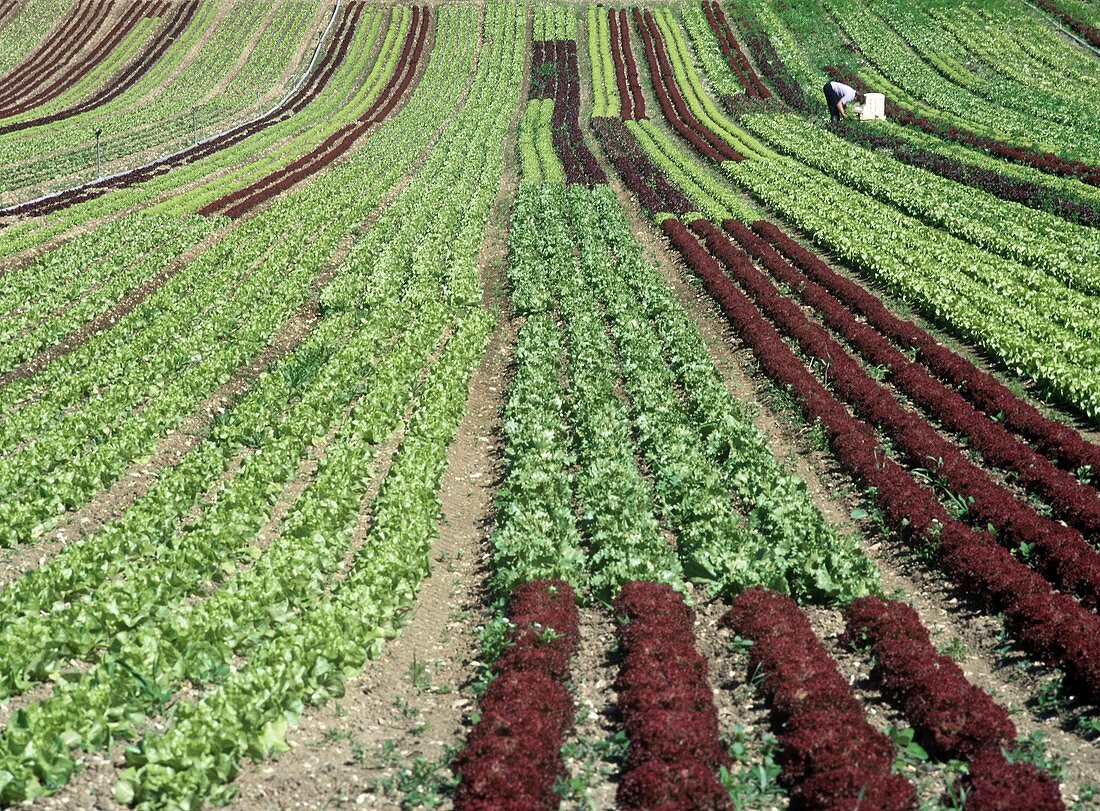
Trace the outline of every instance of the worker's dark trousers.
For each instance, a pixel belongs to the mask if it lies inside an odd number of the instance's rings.
[[[832,90],[831,83],[827,83],[823,86],[823,90],[831,118],[838,121],[841,117],[837,110],[837,104],[840,100],[841,96]]]

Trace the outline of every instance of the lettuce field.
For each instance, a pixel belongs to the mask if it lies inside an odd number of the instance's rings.
[[[634,5],[462,0],[411,4],[340,0],[0,0],[0,807],[47,809],[298,809],[369,808],[879,811],[1100,809],[1100,5],[1094,0],[657,0]],[[859,95],[832,121],[822,87],[841,81]],[[885,96],[885,118],[863,120],[858,107],[867,93]]]

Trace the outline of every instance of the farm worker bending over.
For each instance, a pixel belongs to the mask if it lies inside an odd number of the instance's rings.
[[[823,89],[832,121],[847,117],[845,106],[861,95],[853,88],[838,81],[830,81],[825,84]]]

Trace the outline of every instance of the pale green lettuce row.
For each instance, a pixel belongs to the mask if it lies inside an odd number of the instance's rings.
[[[576,36],[576,18],[571,6],[567,4],[552,4],[540,3],[533,6],[533,12],[532,39],[536,41],[567,40],[574,40]]]
[[[0,323],[0,373],[7,372],[51,346],[115,304],[132,290],[152,277],[215,229],[209,220],[142,217],[142,227],[139,231],[115,232],[115,250],[108,256],[87,264],[82,257],[67,266],[56,264],[50,270],[64,275],[54,283],[43,286],[36,297]]]
[[[1100,417],[1100,348],[1095,340],[1081,338],[1054,319],[1072,322],[1077,315],[1045,292],[1032,290],[1011,274],[987,273],[991,257],[985,252],[831,181],[824,175],[786,159],[723,165],[730,177],[811,235],[816,241],[862,271],[884,283],[892,291],[965,340],[973,342],[1019,374],[1032,378],[1044,391],[1093,419]]]
[[[700,63],[709,85],[720,96],[736,96],[745,94],[743,89],[726,62],[714,33],[704,14],[701,4],[695,0],[690,0],[679,5],[680,15],[691,42],[692,48]]]
[[[588,5],[586,28],[589,63],[592,77],[590,85],[593,97],[592,117],[602,117],[607,115],[609,107],[606,80],[604,74],[603,49],[601,41],[601,18],[605,19],[603,10],[594,5]]]
[[[718,512],[699,526],[691,527],[692,513],[678,516],[674,525],[682,531],[679,547],[685,571],[716,590],[731,594],[751,585],[767,585],[804,599],[842,602],[877,589],[877,574],[854,538],[839,535],[826,522],[802,482],[772,455],[765,439],[722,383],[697,328],[657,272],[646,262],[613,194],[605,187],[588,192],[583,211],[598,244],[615,262],[594,262],[588,278],[603,300],[624,361],[626,385],[639,410],[634,419],[648,421],[649,440],[654,446],[652,467],[659,476],[667,476],[672,492],[694,479],[694,489],[678,494],[682,511],[687,504],[694,510]],[[748,519],[743,528],[731,530],[724,523],[731,490]],[[723,529],[712,536],[714,526]]]
[[[0,507],[7,517],[4,540],[10,543],[28,539],[49,528],[59,513],[82,502],[118,475],[132,459],[147,451],[155,436],[171,427],[261,344],[308,290],[308,282],[342,234],[375,197],[338,187],[327,202],[334,206],[335,216],[320,206],[304,218],[294,212],[294,203],[277,202],[266,215],[243,223],[110,330],[100,334],[35,377],[6,387],[0,396],[13,405],[39,386],[56,378],[46,398],[23,409],[2,428],[13,436],[32,428],[39,440],[0,463],[11,475],[3,482],[7,492],[21,494]],[[109,381],[120,381],[89,406],[72,412],[58,423],[55,418],[57,404],[78,401],[93,386],[100,389]],[[399,150],[385,161],[376,196],[391,184],[415,156]],[[220,342],[219,336],[234,334],[237,322],[259,324],[260,333],[243,333],[241,341]],[[105,434],[106,442],[72,455],[89,437]],[[118,431],[118,416],[129,413],[128,430]],[[151,397],[152,406],[135,413],[135,404]],[[283,295],[272,296],[272,284],[283,285]],[[255,273],[248,273],[251,264],[264,258]],[[234,294],[226,300],[218,289],[231,289]],[[211,302],[217,302],[211,314],[203,313]]]
[[[535,184],[543,182],[564,183],[564,170],[555,152],[552,140],[551,121],[553,110],[553,98],[532,99],[526,106],[520,124],[517,147],[520,164],[520,181],[525,184]]]
[[[148,736],[140,750],[130,753],[136,770],[121,780],[115,795],[147,807],[227,797],[224,782],[234,776],[244,755],[261,756],[280,744],[282,733],[307,701],[319,701],[341,690],[342,680],[359,669],[367,656],[377,653],[381,639],[393,633],[426,570],[428,549],[437,531],[438,505],[436,494],[446,460],[446,446],[465,408],[466,380],[482,353],[489,330],[489,316],[475,308],[461,319],[422,395],[421,405],[387,475],[373,513],[374,522],[363,549],[345,579],[336,584],[331,598],[298,617],[289,618],[280,637],[258,647],[245,666],[197,703],[181,707],[172,726],[162,735]],[[503,44],[482,55],[478,86],[468,105],[477,115],[465,115],[454,126],[462,137],[453,144],[453,156],[467,155],[472,144],[500,143],[516,102],[515,93],[501,94],[501,87],[518,88],[523,56],[517,47],[522,17],[516,7],[488,8],[487,28],[493,42]],[[495,186],[477,186],[489,199],[495,195]]]
[[[1064,285],[1085,294],[1067,302],[1076,311],[1095,312],[1086,328],[1100,331],[1100,304],[1092,296],[1100,291],[1100,242],[1093,228],[1073,225],[1060,217],[1013,203],[852,144],[794,115],[747,115],[742,118],[744,125],[782,152],[862,192],[986,250],[1041,271],[1028,286],[1053,291]]]
[[[520,182],[526,184],[540,183],[542,178],[539,155],[535,142],[537,127],[537,120],[541,112],[541,99],[530,100],[524,109],[517,135],[517,159],[519,166]]]
[[[1050,63],[1037,60],[1025,47],[1024,21],[1031,18],[1007,12],[1003,7],[997,9],[962,7],[945,15],[942,10],[929,9],[928,14],[939,29],[936,33],[940,37],[952,37],[970,54],[975,55],[1000,76],[1085,108],[1090,108],[1100,115],[1100,100],[1096,97],[1100,86],[1100,72],[1093,61],[1082,66],[1064,58],[1066,49],[1052,49],[1048,58],[1059,64],[1057,71],[1052,73]]]
[[[697,72],[692,64],[680,29],[670,11],[666,9],[654,9],[654,18],[663,36],[677,83],[692,112],[703,124],[746,158],[760,158],[772,156],[773,152],[742,129],[716,108],[712,100],[704,91]]]

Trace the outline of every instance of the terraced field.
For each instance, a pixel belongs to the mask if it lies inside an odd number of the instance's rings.
[[[401,807],[475,809],[1086,809],[1100,806],[1100,10],[1093,0],[971,0],[953,4],[859,0],[687,0],[622,6],[504,2],[381,4],[360,0],[0,0],[0,807],[134,809]],[[821,86],[831,79],[886,96],[886,120],[829,120]]]

